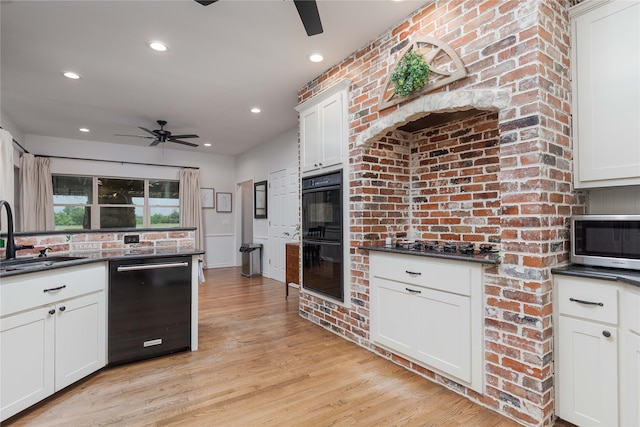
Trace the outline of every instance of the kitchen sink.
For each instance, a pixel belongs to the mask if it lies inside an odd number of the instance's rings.
[[[85,257],[63,256],[49,256],[45,257],[25,258],[19,258],[7,260],[0,260],[0,271],[11,271],[31,269],[37,269],[47,267],[58,263],[83,259]]]

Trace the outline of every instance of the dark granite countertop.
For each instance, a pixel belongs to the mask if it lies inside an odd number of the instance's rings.
[[[564,266],[551,269],[552,274],[565,275],[620,282],[636,286],[640,286],[640,271],[624,269],[588,266],[576,264],[571,264]]]
[[[358,246],[359,249],[382,252],[401,254],[417,256],[445,259],[472,262],[488,264],[500,264],[500,257],[498,253],[478,254],[464,254],[440,252],[426,252],[413,250],[392,246],[386,246],[384,242],[372,242],[369,244]]]
[[[20,268],[19,270],[6,270],[2,267],[2,263],[0,260],[0,278],[9,277],[36,272],[45,271],[74,266],[92,263],[125,259],[158,258],[178,256],[187,256],[200,255],[206,253],[202,250],[193,248],[178,248],[174,247],[150,248],[139,248],[115,249],[92,251],[48,252],[52,259],[59,256],[72,257],[78,257],[78,259],[54,263],[46,266],[39,264],[33,267]],[[47,257],[35,258],[39,261],[47,261]]]

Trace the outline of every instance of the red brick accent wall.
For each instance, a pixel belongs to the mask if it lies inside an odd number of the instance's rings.
[[[300,307],[301,315],[422,375],[439,382],[526,425],[552,425],[553,419],[552,277],[549,269],[568,260],[568,218],[584,210],[584,202],[572,187],[572,154],[570,132],[570,34],[567,8],[572,0],[497,1],[493,0],[435,0],[299,90],[300,103],[347,77],[353,82],[349,90],[349,161],[347,168],[350,190],[349,210],[350,294],[345,307],[302,292]],[[499,244],[503,256],[501,265],[484,269],[485,309],[485,391],[480,395],[376,346],[369,341],[369,253],[356,248],[364,242],[403,230],[425,239],[490,241]],[[410,105],[412,101],[380,111],[376,108],[385,78],[403,47],[416,35],[433,36],[446,42],[461,56],[469,74],[440,92],[498,89],[509,92],[509,105],[481,116],[466,125],[456,122],[425,130],[419,135],[392,130],[386,136],[357,145],[358,138],[372,126]]]

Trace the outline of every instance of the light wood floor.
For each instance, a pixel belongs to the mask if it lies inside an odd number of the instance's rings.
[[[4,426],[258,426],[400,425],[425,426],[517,426],[514,422],[399,367],[298,317],[298,291],[292,288],[288,300],[284,298],[284,284],[269,279],[241,277],[239,268],[224,268],[206,271],[206,281],[200,288],[200,351],[188,352],[103,370],[57,394],[44,402],[5,422]]]

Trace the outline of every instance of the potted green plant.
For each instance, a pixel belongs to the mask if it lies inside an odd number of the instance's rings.
[[[420,89],[426,84],[430,69],[422,54],[415,51],[408,51],[403,57],[392,74],[390,79],[394,86],[394,93],[399,96],[407,96]]]

